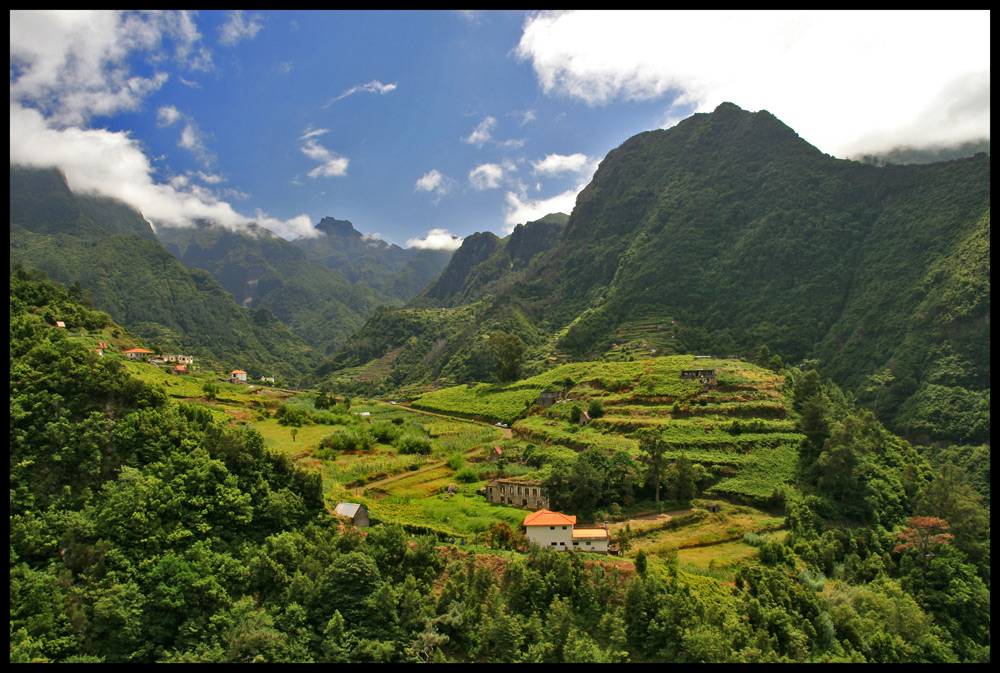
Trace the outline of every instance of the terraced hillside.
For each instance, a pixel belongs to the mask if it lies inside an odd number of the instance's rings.
[[[458,386],[420,395],[411,404],[418,408],[509,424],[519,440],[549,446],[561,445],[579,451],[595,446],[610,452],[624,451],[638,458],[640,430],[652,430],[669,445],[667,460],[688,459],[712,475],[712,483],[705,494],[763,503],[779,497],[794,475],[801,436],[790,418],[781,388],[785,381],[780,375],[737,360],[705,361],[686,354],[628,362],[576,363],[559,366],[546,373],[509,385],[476,385]],[[682,377],[682,372],[714,366],[718,372],[714,385]],[[536,403],[543,391],[563,396],[561,400],[544,409]]]

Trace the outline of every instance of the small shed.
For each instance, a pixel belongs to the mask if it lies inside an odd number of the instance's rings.
[[[488,458],[489,462],[494,462],[498,460],[502,457],[503,452],[500,446],[493,446],[489,453],[489,457]]]
[[[720,504],[716,503],[711,503],[706,505],[706,509],[711,513],[718,513],[720,510]]]
[[[357,527],[369,527],[369,517],[367,508],[364,505],[356,503],[338,503],[335,509],[336,515],[350,519],[352,524]]]

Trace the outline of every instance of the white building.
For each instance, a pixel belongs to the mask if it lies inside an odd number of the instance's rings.
[[[542,509],[527,516],[523,524],[529,541],[538,543],[542,548],[561,550],[574,550],[601,553],[608,553],[609,533],[605,526],[587,526],[577,525],[577,517]]]

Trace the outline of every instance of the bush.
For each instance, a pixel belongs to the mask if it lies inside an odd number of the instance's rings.
[[[335,452],[351,452],[372,451],[375,447],[375,440],[365,429],[355,429],[348,431],[326,435],[320,442],[320,451],[317,455],[322,458],[336,456]]]
[[[465,466],[458,471],[455,477],[457,481],[464,483],[469,483],[479,481],[480,478],[479,471],[470,466]]]
[[[378,443],[391,444],[397,440],[402,433],[399,427],[392,422],[383,421],[371,424],[369,431]]]
[[[400,437],[394,444],[401,454],[417,454],[426,455],[430,454],[432,447],[432,443],[429,438],[413,434],[409,434]]]
[[[448,458],[446,462],[447,466],[454,471],[458,471],[466,465],[466,459],[461,453],[452,453]]]

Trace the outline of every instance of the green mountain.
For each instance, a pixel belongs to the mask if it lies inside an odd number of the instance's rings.
[[[294,381],[314,365],[317,353],[268,311],[242,308],[207,271],[186,268],[162,246],[141,214],[114,200],[72,194],[59,172],[10,166],[10,260],[43,270],[56,281],[69,285],[76,283],[93,295],[94,306],[149,343],[196,356],[203,362],[247,370],[251,376],[273,375]]]
[[[485,295],[499,293],[521,278],[527,277],[532,263],[538,260],[558,242],[568,218],[565,214],[549,214],[538,221],[517,225],[508,237],[501,239],[490,232],[477,233],[467,238],[437,279],[410,304],[416,306],[453,306],[467,304],[480,299]]]
[[[439,276],[452,255],[452,251],[411,248],[405,249],[377,238],[366,236],[355,230],[351,222],[327,217],[314,226],[319,235],[298,237],[292,243],[304,250],[307,258],[342,274],[350,283],[368,287],[389,297],[405,302],[412,298]]]
[[[320,372],[330,380],[417,386],[451,373],[455,381],[490,368],[482,341],[497,328],[517,334],[527,345],[527,360],[542,368],[548,355],[590,359],[608,351],[625,324],[670,321],[676,351],[753,355],[763,344],[789,361],[816,360],[822,373],[854,391],[892,426],[928,440],[983,441],[989,434],[989,245],[990,159],[985,155],[932,164],[880,167],[826,156],[768,112],[749,113],[727,102],[710,114],[696,114],[670,129],[641,133],[607,155],[551,248],[525,268],[500,273],[488,263],[502,247],[489,233],[468,238],[438,281],[403,310],[376,315]],[[384,373],[373,377],[367,369],[343,375],[336,372],[377,362]],[[461,325],[449,326],[445,312],[432,317],[429,308],[450,308]],[[387,359],[403,364],[422,363],[416,370],[395,370]],[[453,311],[465,301],[467,312]]]
[[[365,318],[380,304],[399,305],[399,301],[378,293],[361,283],[353,284],[336,271],[309,260],[303,250],[265,229],[250,225],[242,233],[204,223],[195,227],[183,228],[158,228],[157,235],[168,251],[174,254],[186,267],[206,269],[243,307],[271,312],[307,343],[323,353],[332,352],[363,324]]]

